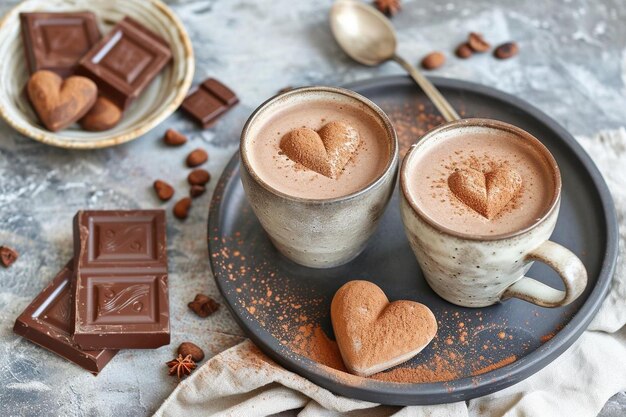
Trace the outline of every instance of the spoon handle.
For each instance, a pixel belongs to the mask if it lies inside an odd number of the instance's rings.
[[[392,59],[401,65],[411,76],[429,98],[445,119],[448,122],[460,119],[459,115],[447,100],[443,96],[435,86],[415,67],[408,62],[403,58],[395,54]]]

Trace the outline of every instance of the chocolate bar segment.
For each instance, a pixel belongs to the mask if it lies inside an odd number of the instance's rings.
[[[71,334],[71,311],[73,307],[71,285],[71,280],[73,276],[73,260],[71,260],[57,275],[52,281],[31,303],[17,319],[13,329],[15,333],[75,363],[94,374],[99,373],[117,352],[117,350],[82,350],[74,341]]]
[[[199,124],[204,128],[211,126],[216,120],[220,116],[239,102],[239,100],[232,90],[227,87],[216,79],[210,78],[205,81],[186,97],[182,105],[182,109],[186,112]]]
[[[68,12],[66,13],[21,13],[20,16],[22,37],[27,65],[31,74],[39,70],[50,70],[63,77],[72,75],[80,59],[97,43],[101,36],[93,12]]]
[[[126,109],[132,101],[136,99],[172,58],[172,53],[167,42],[138,22],[126,16],[99,42],[81,59],[77,70],[77,74],[89,77],[98,85],[100,94],[108,98],[122,109]]]
[[[81,347],[87,349],[155,348],[169,343],[170,338],[165,214],[164,210],[136,210],[132,211],[79,211],[74,218],[75,272],[74,293],[76,302],[73,310],[74,340]]]

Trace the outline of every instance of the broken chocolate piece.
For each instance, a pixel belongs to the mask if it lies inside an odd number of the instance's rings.
[[[204,128],[211,126],[217,119],[220,116],[239,102],[238,98],[231,90],[216,79],[210,78],[205,81],[186,97],[182,105],[182,109]]]
[[[117,350],[82,350],[74,341],[71,334],[71,311],[74,304],[72,300],[71,282],[73,274],[72,266],[75,261],[71,260],[57,275],[52,281],[31,303],[16,320],[13,331],[17,334],[73,362],[94,374],[99,373],[117,352]]]

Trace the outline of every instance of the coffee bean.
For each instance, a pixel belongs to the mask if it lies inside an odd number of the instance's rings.
[[[277,92],[277,94],[281,94],[285,93],[294,89],[294,87],[290,86],[286,86],[288,87],[284,87]]]
[[[183,342],[178,348],[177,353],[185,357],[190,354],[192,359],[195,362],[199,362],[203,360],[205,356],[203,350],[192,342]]]
[[[188,216],[192,201],[190,197],[184,197],[175,204],[173,208],[173,213],[175,217],[182,220],[186,219]]]
[[[485,52],[489,50],[491,46],[488,42],[485,41],[481,34],[473,32],[471,32],[468,37],[468,41],[467,43],[470,48],[475,52]]]
[[[421,64],[424,69],[430,70],[438,68],[442,66],[445,62],[445,55],[440,52],[431,52],[423,58]]]
[[[172,146],[180,146],[186,143],[188,138],[184,135],[172,129],[168,129],[165,134],[164,137],[164,141],[167,145]]]
[[[17,259],[20,255],[15,250],[9,247],[5,246],[0,246],[0,263],[6,268],[10,267]]]
[[[173,187],[169,184],[161,180],[156,180],[153,185],[156,193],[159,199],[163,201],[168,201],[173,196],[175,191]]]
[[[206,189],[204,186],[200,185],[192,185],[190,188],[190,195],[193,199],[194,198],[198,197],[205,193]]]
[[[202,149],[199,148],[194,150],[188,155],[186,160],[187,166],[191,167],[195,167],[200,165],[204,163],[208,160],[208,155],[206,151]]]
[[[473,53],[472,49],[470,47],[467,43],[463,43],[459,45],[455,51],[456,56],[460,58],[465,59],[470,58]]]
[[[194,169],[188,176],[188,180],[189,184],[194,185],[203,185],[210,181],[210,173],[207,171],[203,169]]]
[[[507,42],[497,47],[494,52],[494,56],[499,59],[507,59],[512,57],[518,54],[519,50],[517,43],[513,42]]]
[[[205,318],[211,315],[220,308],[220,304],[208,296],[203,294],[197,294],[192,302],[188,303],[188,307],[195,313],[200,317]]]

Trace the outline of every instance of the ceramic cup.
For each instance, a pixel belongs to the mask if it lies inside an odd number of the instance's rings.
[[[375,230],[395,187],[398,165],[398,147],[396,133],[389,119],[381,109],[365,97],[346,89],[326,87],[306,87],[289,91],[268,100],[255,110],[244,126],[241,137],[240,154],[243,168],[241,174],[244,189],[254,212],[275,246],[284,256],[301,265],[317,268],[327,268],[341,265],[353,259],[363,250],[368,239]],[[329,100],[358,106],[380,123],[386,133],[385,139],[388,144],[388,162],[382,174],[363,188],[349,195],[326,199],[311,199],[295,197],[284,193],[268,185],[254,170],[248,158],[248,143],[269,118],[273,116],[279,108],[319,100]]]
[[[407,154],[402,165],[400,175],[402,217],[409,242],[428,283],[437,294],[449,302],[466,307],[483,307],[514,297],[545,307],[556,307],[568,304],[577,298],[586,287],[587,273],[580,259],[566,248],[549,240],[557,221],[561,197],[561,177],[556,161],[544,145],[530,134],[516,127],[503,122],[485,119],[465,119],[448,123],[428,132]],[[419,154],[432,146],[437,146],[437,140],[443,136],[476,132],[513,134],[532,144],[547,161],[556,180],[552,199],[548,207],[539,219],[527,228],[504,235],[495,236],[467,234],[449,229],[435,222],[424,213],[408,191],[408,174]],[[543,262],[556,271],[564,283],[565,291],[558,290],[525,275],[535,261]]]

